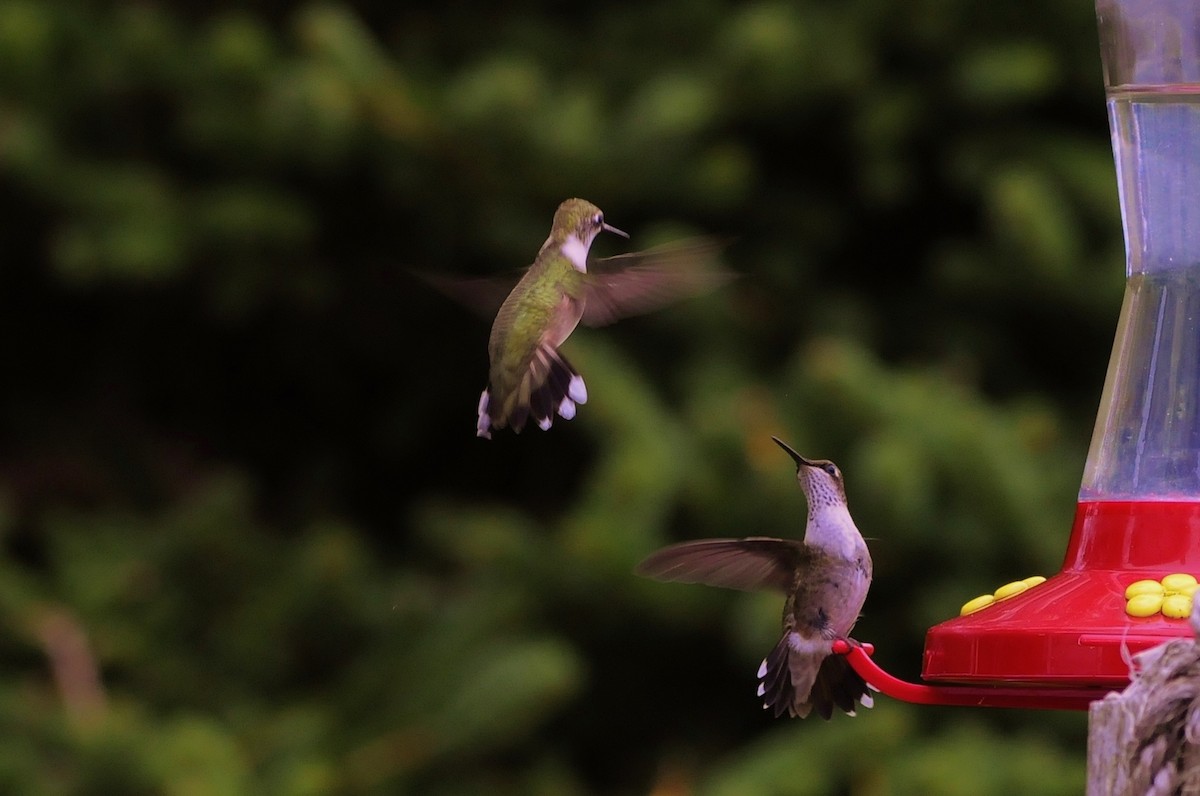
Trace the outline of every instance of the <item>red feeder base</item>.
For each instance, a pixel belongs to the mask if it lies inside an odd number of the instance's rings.
[[[1200,575],[1200,502],[1140,501],[1096,501],[1079,503],[1062,572],[1016,596],[933,627],[927,633],[922,675],[927,680],[954,682],[1062,686],[1122,687],[1129,681],[1129,656],[1173,638],[1194,636],[1187,620],[1162,617],[1133,618],[1126,614],[1125,588],[1133,581],[1181,572]]]

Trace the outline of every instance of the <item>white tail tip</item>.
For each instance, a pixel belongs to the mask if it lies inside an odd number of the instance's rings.
[[[581,376],[576,375],[572,377],[567,390],[569,396],[576,404],[583,404],[587,402],[588,396],[585,384]]]
[[[491,439],[491,420],[488,412],[490,401],[490,397],[489,390],[485,388],[481,395],[477,411],[478,415],[477,426],[477,436],[482,438]]]

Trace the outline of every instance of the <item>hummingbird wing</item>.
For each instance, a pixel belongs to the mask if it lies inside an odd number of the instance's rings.
[[[521,277],[523,269],[510,274],[492,277],[463,278],[419,271],[411,271],[414,276],[448,297],[483,317],[492,318]]]
[[[714,289],[734,278],[733,273],[719,266],[718,257],[723,245],[712,238],[692,238],[649,249],[595,260],[589,264],[585,281],[583,324],[594,327],[606,325],[624,317],[648,312],[676,301]]]
[[[802,568],[812,555],[803,542],[764,537],[749,537],[741,539],[710,539],[687,542],[666,547],[654,552],[640,563],[635,570],[640,575],[667,582],[697,583],[746,591],[767,590],[788,591],[793,588],[797,571]]]

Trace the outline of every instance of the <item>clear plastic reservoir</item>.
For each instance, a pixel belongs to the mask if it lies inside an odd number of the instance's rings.
[[[1123,688],[1130,676],[1130,656],[1175,638],[1196,636],[1186,619],[1158,614],[1131,616],[1124,594],[1131,583],[1178,573],[1200,573],[1200,0],[1097,0],[1101,48],[1126,247],[1126,291],[1071,534],[1061,571],[1041,583],[978,611],[946,620],[928,631],[921,674],[931,681],[1087,687],[1099,698],[1110,688]]]
[[[1115,342],[1083,480],[1081,499],[1200,499],[1200,86],[1154,91],[1111,92],[1109,107],[1127,249],[1127,283]]]
[[[1083,479],[1080,500],[1200,500],[1200,35],[1200,3],[1195,0],[1102,0],[1098,5],[1110,120],[1127,254],[1127,284],[1116,337]]]

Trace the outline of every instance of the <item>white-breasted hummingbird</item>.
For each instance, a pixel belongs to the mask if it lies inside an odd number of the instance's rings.
[[[869,708],[874,702],[863,679],[850,667],[843,655],[831,653],[834,640],[847,638],[860,613],[872,580],[872,563],[866,543],[849,515],[841,470],[829,460],[809,460],[775,437],[771,438],[796,461],[798,481],[808,500],[808,513],[804,541],[759,537],[697,540],[669,546],[656,551],[638,565],[637,573],[662,581],[703,584],[746,591],[775,590],[785,594],[782,637],[760,666],[758,693],[764,708],[773,710],[775,716],[806,717],[813,710],[828,720],[835,706],[853,716],[857,702]]]
[[[510,426],[519,433],[530,418],[543,430],[550,429],[555,414],[569,420],[588,396],[584,380],[558,349],[578,325],[601,326],[628,315],[649,311],[677,299],[714,287],[729,278],[729,273],[714,266],[719,246],[710,239],[693,239],[608,258],[589,260],[590,243],[603,230],[628,238],[627,234],[605,222],[603,211],[590,202],[575,197],[561,203],[554,216],[551,232],[532,264],[504,300],[494,320],[488,346],[490,366],[488,386],[481,395],[477,412],[477,435],[489,439],[493,430]]]

